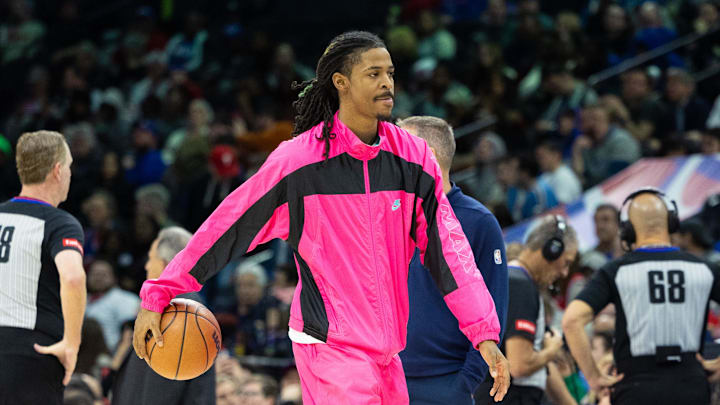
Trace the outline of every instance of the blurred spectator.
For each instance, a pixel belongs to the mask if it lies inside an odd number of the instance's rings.
[[[81,208],[79,202],[86,195],[87,191],[92,189],[99,181],[100,173],[98,169],[102,161],[102,152],[98,145],[94,130],[94,126],[87,122],[81,122],[76,124],[67,126],[63,131],[66,136],[73,158],[73,163],[71,167],[72,173],[74,180],[68,195],[68,199],[63,208],[74,214],[79,214]]]
[[[482,32],[486,33],[490,41],[497,43],[504,48],[512,41],[517,24],[516,22],[508,18],[508,14],[507,5],[505,0],[488,0],[488,5],[486,10],[481,18],[482,24]]]
[[[710,111],[710,107],[706,101],[695,94],[695,82],[692,76],[684,70],[673,68],[667,70],[666,95],[670,108],[670,122],[669,129],[681,133],[691,130],[700,130],[704,129]]]
[[[301,384],[299,374],[295,368],[291,368],[284,374],[280,382],[280,390],[279,401],[280,405],[302,405],[301,388]]]
[[[180,70],[190,72],[197,70],[203,64],[203,54],[208,35],[204,29],[205,21],[205,16],[196,11],[187,14],[185,18],[185,24],[183,32],[177,34],[168,41],[165,51],[168,67],[172,70]]]
[[[175,225],[171,218],[167,215],[171,197],[169,192],[165,186],[159,183],[154,184],[148,184],[136,190],[135,195],[136,216],[148,218],[152,220],[158,227],[162,228]]]
[[[232,314],[235,319],[235,325],[220,325],[226,329],[235,330],[232,335],[223,334],[227,336],[234,336],[233,351],[237,356],[248,355],[263,355],[273,357],[287,357],[291,355],[291,347],[287,332],[287,322],[288,312],[276,298],[267,294],[268,279],[264,268],[251,260],[247,260],[237,268],[235,280],[236,306]]]
[[[104,150],[113,150],[124,151],[128,149],[129,145],[126,135],[127,131],[124,96],[118,88],[110,87],[101,92],[96,92],[92,109],[95,113],[94,122],[95,132],[98,139]]]
[[[665,109],[658,95],[653,92],[653,85],[652,80],[645,70],[639,69],[634,69],[622,74],[621,79],[622,84],[621,93],[621,98],[627,108],[628,113],[626,125],[629,132],[637,139],[641,141],[645,140],[650,137],[658,137],[664,129],[661,127],[664,119]]]
[[[272,284],[270,294],[284,304],[289,308],[291,304],[294,293],[299,280],[297,271],[294,265],[286,264],[281,264],[276,269],[274,273],[275,277]]]
[[[197,179],[181,190],[183,196],[179,198],[187,200],[183,215],[183,223],[189,230],[194,231],[201,225],[227,195],[233,191],[243,182],[242,171],[236,149],[229,145],[217,145],[211,151],[206,168],[196,175]]]
[[[477,40],[478,44],[474,49],[472,62],[466,70],[466,81],[475,94],[479,110],[476,115],[480,118],[491,117],[513,120],[512,113],[515,107],[515,92],[513,88],[513,80],[517,79],[517,73],[511,68],[506,66],[500,46],[482,38]]]
[[[720,153],[720,128],[712,128],[714,129],[709,129],[703,132],[701,136],[701,153],[705,155],[711,155]]]
[[[550,141],[546,141],[539,144],[535,150],[535,155],[542,174],[538,180],[547,184],[551,188],[559,203],[566,204],[573,202],[582,195],[582,187],[580,182],[575,173],[563,162],[562,155],[562,147],[558,143]]]
[[[586,64],[586,52],[587,40],[583,31],[580,16],[574,13],[567,11],[561,11],[555,18],[554,26],[551,30],[546,38],[547,43],[546,48],[543,53],[542,60],[565,60],[574,65],[575,65],[575,72],[581,75],[589,68]]]
[[[188,126],[174,131],[169,137],[166,142],[162,152],[163,160],[166,165],[172,165],[175,161],[176,155],[185,142],[192,138],[202,138],[207,144],[210,131],[210,124],[214,118],[214,114],[211,106],[206,100],[200,99],[196,99],[191,102],[189,106],[188,117]],[[182,170],[180,175],[189,173],[193,170],[189,167]]]
[[[673,235],[674,244],[687,252],[695,255],[709,262],[720,264],[720,252],[714,250],[713,247],[714,242],[712,237],[703,223],[693,219],[694,220],[686,220],[682,222],[677,233]]]
[[[443,118],[454,125],[461,121],[469,111],[473,101],[472,95],[469,89],[463,84],[453,79],[449,65],[440,62],[435,68],[428,84],[428,90],[426,95],[416,109],[417,115],[428,115]]]
[[[166,74],[166,67],[164,55],[158,51],[153,51],[144,56],[143,63],[146,68],[146,74],[144,78],[133,85],[129,92],[128,105],[128,119],[135,120],[142,118],[142,112],[141,107],[144,100],[150,95],[163,99],[167,93],[170,86],[169,80]]]
[[[613,335],[612,331],[597,331],[592,335],[591,346],[591,351],[592,355],[596,362],[600,363],[603,358],[607,355],[612,353],[613,343]]]
[[[504,48],[505,54],[505,59],[509,65],[515,69],[521,77],[529,72],[541,55],[548,31],[552,24],[552,20],[548,20],[549,26],[543,21],[547,21],[539,12],[536,0],[518,2],[517,22],[512,41]]]
[[[296,100],[297,95],[291,86],[293,82],[302,82],[312,78],[316,75],[313,70],[296,60],[296,56],[293,47],[288,43],[281,43],[275,49],[275,51],[270,69],[265,76],[265,83],[270,94],[270,99],[275,106],[283,112],[279,115],[285,119],[291,119],[294,115],[292,108],[292,102]]]
[[[159,143],[157,129],[155,123],[151,121],[140,121],[134,127],[132,134],[132,151],[123,158],[122,165],[125,171],[125,177],[128,183],[134,186],[141,186],[146,184],[159,182],[162,178],[165,172],[166,166],[162,159],[161,154],[157,147]]]
[[[241,404],[243,399],[241,396],[241,383],[231,376],[223,374],[218,374],[216,385],[216,405],[236,405]]]
[[[567,281],[565,288],[565,293],[564,297],[557,297],[556,299],[563,308],[576,297],[585,286],[589,278],[601,267],[608,261],[607,257],[597,251],[591,250],[582,254],[578,263],[572,266]]]
[[[74,373],[86,374],[99,379],[105,370],[104,369],[111,363],[110,353],[103,335],[103,327],[98,321],[93,318],[85,318],[83,322],[82,331],[82,341],[78,353],[78,357]]]
[[[259,374],[255,374],[246,380],[243,385],[240,392],[241,400],[238,404],[242,405],[276,405],[279,394],[280,394],[278,384],[275,380],[268,376]]]
[[[443,28],[440,17],[431,10],[426,9],[420,12],[417,23],[417,30],[421,39],[418,44],[418,56],[421,58],[432,58],[436,60],[450,60],[454,59],[456,52],[456,42],[455,38],[450,32]]]
[[[55,124],[60,115],[60,111],[56,108],[52,108],[50,87],[51,85],[51,79],[50,74],[47,68],[41,65],[36,65],[31,67],[25,81],[24,91],[26,94],[18,95],[21,99],[14,111],[5,124],[7,132],[5,135],[10,142],[14,144],[22,133]],[[11,82],[10,77],[5,77],[4,81]]]
[[[123,204],[117,205],[117,202],[124,202],[132,200],[132,189],[125,179],[121,166],[120,158],[118,153],[114,151],[109,151],[104,154],[101,168],[100,179],[97,185],[98,188],[110,194],[116,203],[117,215],[124,220],[131,218],[132,206],[127,204]]]
[[[705,1],[697,5],[697,17],[694,22],[693,25],[696,32],[701,33],[706,32],[720,23],[720,14],[718,10],[718,4],[709,1]]]
[[[637,21],[638,29],[634,38],[634,44],[636,48],[636,53],[641,53],[658,47],[668,43],[677,38],[676,32],[672,29],[665,26],[661,12],[660,6],[655,2],[651,1],[645,1],[637,10]],[[664,58],[663,67],[672,66],[682,66],[683,62],[676,53],[670,53]]]
[[[143,118],[148,119],[153,118],[157,127],[156,132],[159,141],[164,141],[167,136],[174,130],[184,127],[187,121],[187,113],[191,99],[191,95],[188,89],[184,86],[178,83],[177,80],[187,80],[183,72],[174,72],[172,78],[174,79],[163,100],[157,100],[161,110],[156,120],[152,117],[145,116],[145,110]],[[155,100],[155,96],[149,96],[143,104],[143,110],[147,101]],[[151,112],[156,113],[156,111]]]
[[[3,8],[7,8],[7,19],[0,26],[0,66],[23,59],[30,59],[34,58],[41,48],[41,40],[45,33],[45,26],[33,17],[33,2],[26,0],[9,0]]]
[[[531,217],[557,205],[557,200],[549,185],[543,181],[536,180],[539,174],[539,168],[532,156],[526,155],[522,157],[512,156],[502,159],[498,165],[498,181],[506,187],[506,205],[512,216],[513,220],[518,221]]]
[[[236,382],[241,383],[251,376],[250,371],[242,367],[239,362],[238,359],[229,355],[227,350],[222,350],[216,359],[216,371],[218,377],[225,376],[233,378]]]
[[[577,138],[573,146],[573,168],[588,187],[596,184],[602,181],[633,163],[640,157],[640,150],[638,142],[626,131],[622,128],[610,125],[608,112],[604,107],[598,105],[585,108],[582,112],[582,135]]]
[[[597,252],[603,255],[608,261],[620,257],[623,253],[619,233],[619,213],[617,208],[611,204],[605,203],[597,206],[593,217],[595,229],[595,233],[597,240],[597,245],[591,251]],[[599,269],[600,265],[593,269],[595,270]]]
[[[82,211],[87,221],[87,225],[84,229],[85,236],[84,253],[84,259],[87,263],[91,261],[97,256],[102,256],[116,259],[123,246],[124,240],[127,230],[124,223],[116,216],[117,206],[117,202],[115,198],[105,190],[99,189],[82,202]]]
[[[498,161],[506,155],[507,151],[505,143],[501,137],[495,133],[491,132],[486,132],[480,138],[473,151],[473,156],[476,162],[474,167],[475,175],[469,179],[462,182],[464,191],[466,189],[470,195],[477,199],[488,206],[492,206],[503,203],[505,199],[505,195],[501,186],[497,180],[497,167]]]
[[[88,287],[88,296],[86,312],[86,317],[95,319],[100,323],[107,346],[114,349],[120,338],[122,323],[135,318],[139,308],[140,300],[136,295],[121,289],[117,286],[117,279],[113,267],[109,262],[102,260],[97,260],[89,266],[87,279]]]
[[[555,64],[546,67],[543,71],[543,85],[550,98],[549,102],[543,102],[542,105],[547,107],[541,112],[535,125],[536,129],[540,131],[551,131],[557,128],[561,112],[568,110],[577,111],[582,107],[596,103],[598,99],[598,97],[594,90],[588,86],[582,81],[574,77],[569,67]]]
[[[631,19],[625,10],[620,5],[611,3],[604,9],[604,13],[600,14],[602,27],[598,35],[598,43],[597,47],[604,56],[600,61],[604,66],[613,66],[621,62],[629,57],[631,52],[631,46],[634,30]]]

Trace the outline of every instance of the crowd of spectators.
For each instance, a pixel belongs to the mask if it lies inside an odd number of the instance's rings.
[[[396,64],[395,114],[398,118],[419,114],[443,117],[459,130],[466,125],[479,127],[458,137],[458,153],[453,170],[465,191],[490,207],[504,227],[580,197],[583,192],[643,157],[720,153],[720,79],[712,74],[720,62],[720,3],[712,0],[595,0],[585,1],[493,0],[465,1],[442,0],[369,1],[347,8],[336,2],[240,1],[214,2],[167,1],[7,0],[0,9],[0,201],[18,194],[19,184],[14,168],[13,146],[23,132],[40,129],[59,130],[66,136],[74,158],[72,184],[67,202],[60,206],[80,219],[85,229],[85,253],[89,295],[86,328],[104,341],[91,348],[82,373],[99,378],[123,343],[122,327],[133,319],[149,247],[161,228],[176,224],[194,232],[224,197],[254,172],[278,143],[291,137],[293,116],[291,83],[314,77],[313,66],[328,40],[341,31],[358,28],[381,33]],[[204,298],[222,325],[224,352],[218,362],[218,401],[247,392],[300,397],[296,374],[287,360],[292,355],[286,324],[297,275],[287,247],[274,241],[250,257],[231,263],[203,289]],[[593,269],[621,252],[614,239],[614,206],[605,206],[595,216],[600,245],[582,257],[556,305],[561,307]],[[676,242],[685,248],[717,260],[713,247],[720,237],[688,222]],[[599,81],[596,74],[691,34],[699,39]],[[102,398],[104,394],[78,376],[76,397]]]

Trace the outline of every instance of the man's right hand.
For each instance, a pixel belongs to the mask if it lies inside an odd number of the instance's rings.
[[[543,344],[543,348],[547,349],[551,354],[553,358],[558,354],[560,350],[563,346],[563,340],[562,335],[558,332],[553,332],[547,331],[544,335]]]
[[[50,346],[42,346],[38,344],[34,344],[34,349],[41,354],[52,355],[58,358],[58,359],[65,369],[65,375],[63,379],[63,385],[67,386],[70,380],[76,366],[79,348],[79,344],[72,344],[65,340],[62,340]]]
[[[163,337],[160,328],[161,313],[150,311],[144,308],[141,308],[136,319],[133,338],[133,343],[134,349],[139,358],[143,359],[147,357],[146,344],[146,337],[149,331],[155,340],[156,340],[159,347],[163,347]]]
[[[592,390],[599,392],[604,388],[608,388],[611,387],[622,379],[624,376],[623,374],[615,375],[608,375],[601,372],[599,375],[593,378],[588,378],[588,382]]]
[[[696,354],[696,358],[707,372],[712,373],[708,376],[708,380],[712,383],[720,381],[720,357],[713,359],[708,360],[703,358],[700,354]]]

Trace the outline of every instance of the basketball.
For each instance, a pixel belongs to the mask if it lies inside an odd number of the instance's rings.
[[[145,360],[152,369],[163,377],[174,380],[188,380],[200,376],[211,367],[220,349],[221,335],[219,326],[212,312],[200,303],[189,299],[177,298],[171,301],[164,311],[161,318],[160,327],[163,337],[163,347],[157,346],[154,338],[150,336],[146,342],[146,348],[148,355]]]

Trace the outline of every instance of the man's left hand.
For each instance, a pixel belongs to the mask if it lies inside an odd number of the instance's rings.
[[[509,362],[499,349],[494,341],[488,340],[482,342],[478,345],[478,349],[489,368],[490,375],[494,378],[494,382],[493,386],[489,395],[494,397],[495,402],[499,402],[503,400],[508,390],[510,385]]]

